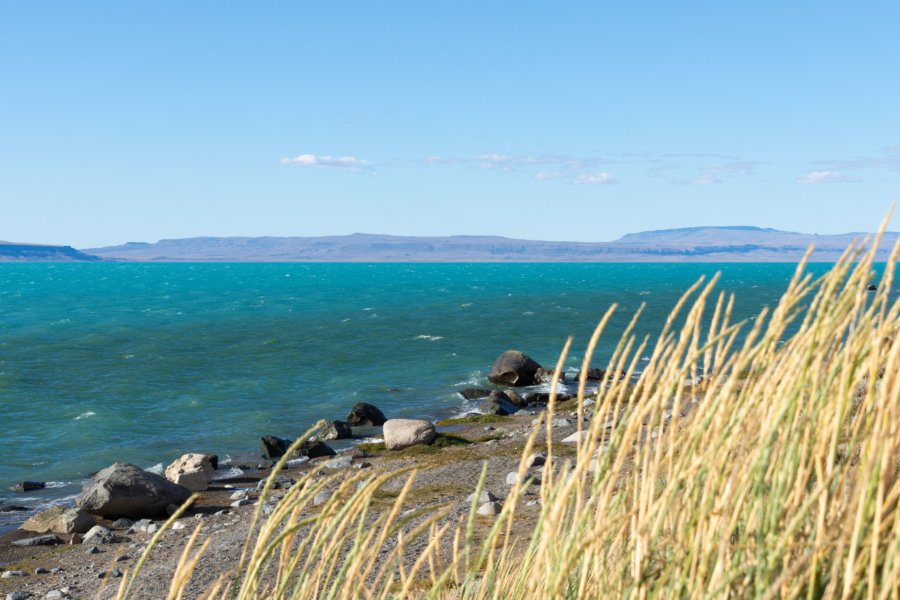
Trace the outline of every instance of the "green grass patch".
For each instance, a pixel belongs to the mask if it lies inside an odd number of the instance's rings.
[[[499,415],[478,414],[464,417],[447,419],[438,422],[437,426],[450,426],[466,424],[483,423],[495,423],[515,421],[512,417],[511,417]]]

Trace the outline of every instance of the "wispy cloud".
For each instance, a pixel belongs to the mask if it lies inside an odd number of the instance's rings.
[[[832,183],[854,183],[863,181],[860,178],[844,175],[837,171],[823,170],[818,171],[812,171],[794,179],[796,183],[805,184]]]
[[[555,165],[576,169],[599,162],[598,159],[588,158],[577,158],[566,155],[543,154],[539,155],[517,155],[492,152],[486,152],[476,156],[462,157],[430,156],[418,162],[429,165],[443,165],[466,164],[487,169],[500,169],[509,171],[522,167],[535,167]]]
[[[548,181],[550,180],[566,178],[567,176],[566,174],[558,171],[541,171],[534,175],[534,179],[537,181]]]
[[[593,185],[618,183],[617,182],[614,177],[608,172],[600,172],[596,173],[577,174],[572,181],[576,184],[586,184]]]
[[[333,168],[353,173],[360,173],[368,170],[368,161],[354,157],[341,157],[319,156],[312,154],[302,154],[292,158],[284,158],[279,161],[281,165],[320,168]]]
[[[755,162],[745,161],[743,162],[735,162],[719,165],[713,165],[702,167],[695,177],[678,182],[685,185],[700,185],[717,184],[723,181],[720,176],[730,177],[738,175],[747,175],[753,172],[753,168],[760,163]]]

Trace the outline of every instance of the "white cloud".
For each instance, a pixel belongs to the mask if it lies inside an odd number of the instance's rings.
[[[542,171],[535,174],[534,179],[537,181],[545,181],[563,178],[567,177],[567,175],[561,172],[555,171]]]
[[[829,183],[853,183],[862,181],[861,179],[854,177],[844,175],[836,171],[823,170],[821,171],[812,171],[795,179],[795,183],[806,184]]]
[[[335,168],[349,172],[357,173],[366,171],[368,166],[368,162],[359,158],[351,157],[341,157],[319,156],[311,154],[303,154],[292,158],[284,158],[279,161],[281,165],[321,168]]]
[[[577,184],[589,184],[593,185],[602,184],[611,184],[616,183],[615,178],[610,173],[604,172],[597,172],[599,173],[583,174],[579,174],[574,177],[573,182]]]

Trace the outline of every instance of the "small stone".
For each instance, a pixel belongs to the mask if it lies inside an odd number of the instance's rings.
[[[172,530],[182,530],[186,528],[186,524],[182,521],[176,521],[172,526]]]
[[[222,509],[212,514],[215,516],[223,516],[228,514],[231,512],[227,509]]]
[[[32,597],[32,595],[30,592],[19,590],[20,591],[15,591],[11,593],[6,595],[6,600],[26,600]]]
[[[135,523],[133,520],[125,518],[120,518],[113,522],[112,526],[119,528],[128,528],[132,527]]]
[[[231,494],[230,497],[231,500],[241,500],[249,498],[249,494],[247,490],[240,490]]]
[[[481,505],[477,510],[477,514],[482,515],[497,515],[502,511],[502,507],[501,503],[495,501],[493,502],[488,502]]]
[[[542,420],[542,418],[536,418],[531,421],[531,425],[537,425],[541,424]]]
[[[553,420],[553,427],[564,427],[569,426],[575,423],[569,419],[563,418],[558,418]]]
[[[477,500],[479,504],[491,502],[498,500],[498,498],[488,490],[482,490]],[[465,502],[470,505],[476,500],[476,496],[474,492],[468,496]]]
[[[539,502],[534,500],[526,502],[526,506],[534,506],[539,504]]]
[[[309,457],[304,456],[299,458],[291,459],[286,462],[285,467],[290,469],[297,468],[310,461]]]
[[[232,507],[236,507],[234,508],[245,506],[250,504],[253,502],[249,499],[247,498],[243,498],[245,499],[237,500],[229,505]]]
[[[313,501],[313,505],[320,505],[325,503],[331,498],[331,493],[323,490],[317,493],[314,497]]]
[[[546,458],[546,454],[542,452],[538,452],[531,455],[525,459],[525,466],[526,470],[535,467],[541,466],[545,464]]]
[[[275,508],[273,505],[267,504],[262,507],[261,512],[261,513],[265,515],[269,515],[273,513]]]
[[[24,571],[4,571],[0,576],[0,578],[6,578],[23,577],[28,574]]]
[[[348,456],[343,456],[341,457],[332,459],[327,462],[325,462],[323,466],[328,469],[335,470],[348,467],[352,465],[353,458]]]
[[[363,461],[363,462],[353,464],[353,468],[357,469],[361,469],[371,467],[371,463]]]
[[[64,571],[63,570],[61,567],[55,567],[51,569],[50,568],[50,573],[53,574],[58,574]]]
[[[101,551],[97,546],[93,546],[87,550],[86,553],[89,554],[97,554],[101,553]]]
[[[522,476],[521,482],[524,484],[528,483],[530,481],[535,484],[540,484],[541,480],[538,476],[530,474],[526,472]],[[518,477],[518,472],[510,472],[506,478],[506,483],[511,486],[516,484]]]
[[[110,576],[113,578],[118,578],[122,577],[122,572],[117,568],[113,568],[111,572],[110,571]]]
[[[42,567],[39,567],[35,569],[34,573],[37,574],[47,574],[51,572],[47,569]]]
[[[44,596],[48,600],[60,600],[66,597],[60,590],[51,590]]]
[[[113,560],[116,562],[122,562],[130,559],[130,558],[127,554],[123,554],[118,556]]]
[[[486,426],[485,428],[484,426],[484,431],[494,431],[495,429],[494,427],[490,426]]]
[[[583,406],[585,407],[589,407],[594,405],[595,404],[595,400],[591,398],[590,398],[583,400]]]

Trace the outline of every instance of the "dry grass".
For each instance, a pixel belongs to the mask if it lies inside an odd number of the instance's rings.
[[[370,506],[390,472],[357,489],[363,473],[349,478],[313,518],[299,519],[324,482],[301,481],[285,496],[256,539],[248,539],[245,558],[209,598],[574,598],[623,597],[896,598],[900,592],[900,536],[898,462],[900,443],[900,306],[890,298],[896,250],[875,292],[867,292],[875,252],[851,248],[826,276],[813,280],[800,264],[780,303],[748,324],[731,322],[732,299],[713,292],[715,281],[697,283],[678,303],[657,340],[635,339],[630,325],[621,337],[606,372],[632,372],[643,354],[651,357],[637,381],[606,381],[596,399],[595,414],[574,454],[574,469],[557,469],[566,458],[551,442],[540,488],[541,510],[525,543],[512,544],[522,490],[514,486],[498,518],[476,521],[474,508],[462,523],[446,522],[440,509],[416,518],[400,517],[411,479],[371,527]],[[188,553],[173,583],[173,598],[191,573]],[[596,329],[584,358],[585,368],[614,306]],[[420,535],[425,541],[409,562],[402,559],[405,550]],[[625,414],[617,426],[604,430],[602,415]],[[704,373],[704,386],[686,389],[684,381]],[[523,457],[533,452],[537,429],[521,450]],[[437,552],[443,541],[453,548],[450,556]],[[585,381],[574,405],[581,414]],[[540,426],[552,440],[550,424]]]

